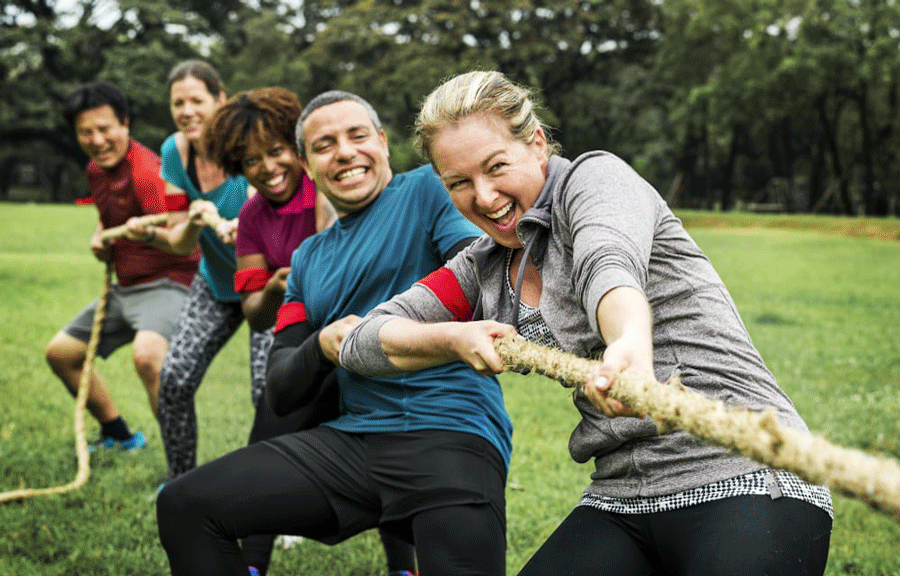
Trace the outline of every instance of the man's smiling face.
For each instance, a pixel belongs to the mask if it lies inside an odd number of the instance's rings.
[[[383,130],[377,130],[366,109],[360,103],[350,100],[344,100],[325,105],[314,110],[303,122],[305,154],[302,162],[304,168],[319,190],[331,201],[340,217],[369,206],[393,178],[388,159],[389,154],[386,135]]]

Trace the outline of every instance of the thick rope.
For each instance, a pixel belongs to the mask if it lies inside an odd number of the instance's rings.
[[[202,212],[202,221],[204,226],[209,227],[215,230],[219,224],[225,220],[217,214],[211,214],[207,212]]]
[[[0,493],[0,503],[9,501],[41,496],[65,493],[79,488],[85,484],[90,474],[89,455],[85,432],[84,414],[93,373],[93,364],[105,317],[108,297],[111,280],[112,266],[107,264],[104,278],[104,282],[94,315],[91,335],[88,342],[75,404],[74,423],[78,468],[75,479],[68,484],[52,487],[37,489],[23,489]]]
[[[707,442],[728,448],[764,464],[789,471],[809,482],[826,486],[841,494],[862,500],[878,510],[900,520],[900,466],[893,460],[868,455],[859,451],[834,445],[823,438],[786,427],[779,422],[773,409],[759,412],[729,407],[677,382],[664,384],[626,372],[616,375],[610,386],[609,395],[636,410],[651,415],[662,434],[679,428]],[[507,369],[519,371],[532,371],[554,379],[568,387],[580,387],[599,363],[517,338],[506,338],[495,340],[495,346]]]
[[[125,235],[127,228],[125,224],[113,227],[103,230],[100,234],[100,239],[105,243],[111,242]],[[142,223],[146,226],[150,226],[161,225],[167,223],[168,217],[168,213],[162,213],[158,214],[152,214],[139,217]]]
[[[126,235],[127,227],[125,224],[103,230],[100,234],[100,239],[105,243],[110,243]],[[168,213],[159,213],[138,217],[142,224],[146,226],[158,226],[168,223]],[[224,220],[217,214],[211,214],[204,212],[202,215],[202,224],[207,227],[215,228]]]

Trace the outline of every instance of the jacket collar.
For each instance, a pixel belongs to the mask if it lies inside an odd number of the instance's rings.
[[[519,331],[519,317],[522,287],[525,265],[540,233],[540,228],[529,235],[524,234],[524,225],[531,223],[549,231],[551,221],[552,201],[557,182],[568,165],[568,161],[557,156],[552,156],[548,162],[546,179],[541,191],[533,206],[525,212],[517,225],[517,234],[524,247],[524,252],[516,276],[514,291],[514,304],[512,314],[512,325]],[[539,259],[543,257],[535,254]]]
[[[517,226],[517,228],[524,223],[530,222],[549,228],[551,220],[551,216],[553,197],[554,191],[557,187],[558,182],[562,179],[566,170],[571,163],[570,161],[554,154],[549,160],[547,167],[547,175],[544,184],[538,197],[533,206],[526,210]]]

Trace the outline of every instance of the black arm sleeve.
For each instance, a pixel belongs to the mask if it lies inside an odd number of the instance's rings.
[[[313,331],[307,322],[298,322],[283,329],[276,334],[268,357],[266,397],[274,413],[279,416],[285,416],[315,397],[323,382],[336,367],[322,353],[318,340],[319,330]]]
[[[460,241],[451,247],[444,256],[444,260],[447,261],[451,260],[452,258],[476,240],[479,238],[477,237],[469,237],[471,238],[466,238]]]

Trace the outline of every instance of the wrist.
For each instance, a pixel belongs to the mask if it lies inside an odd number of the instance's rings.
[[[470,335],[465,331],[470,327],[467,322],[448,322],[440,325],[432,325],[437,328],[429,341],[429,345],[433,348],[435,352],[442,355],[447,362],[467,362],[466,358],[470,356],[472,351],[472,343],[470,339]]]

